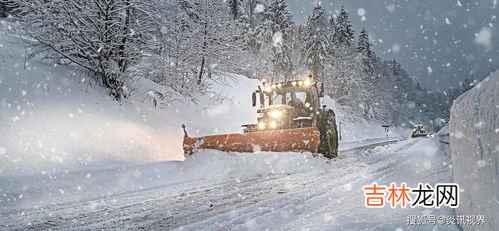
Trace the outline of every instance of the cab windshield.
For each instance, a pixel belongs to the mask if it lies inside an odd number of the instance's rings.
[[[273,104],[288,104],[291,100],[291,94],[293,93],[295,94],[297,99],[304,103],[308,102],[307,93],[304,91],[299,91],[295,92],[284,92],[280,94],[279,94],[275,92],[273,93],[272,98]],[[284,102],[283,100],[284,98]]]

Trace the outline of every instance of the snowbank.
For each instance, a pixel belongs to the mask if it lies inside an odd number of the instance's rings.
[[[0,199],[0,213],[4,213],[55,204],[78,201],[83,202],[130,193],[138,193],[162,188],[162,193],[169,194],[177,194],[189,190],[217,185],[222,183],[246,181],[254,178],[267,177],[274,175],[289,174],[306,172],[313,174],[319,174],[329,169],[329,164],[323,160],[299,153],[256,153],[251,155],[239,153],[227,153],[216,151],[205,151],[189,157],[184,161],[169,161],[154,163],[82,170],[67,172],[26,176],[14,176],[0,177],[0,189],[3,195]]]
[[[485,215],[487,222],[486,224],[487,230],[496,230],[499,225],[499,175],[499,88],[499,71],[496,71],[472,89],[458,98],[454,103],[451,111],[451,115],[449,127],[450,135],[450,146],[453,163],[454,178],[463,190],[461,194],[460,205],[457,211],[462,215]],[[469,226],[463,228],[474,228]]]
[[[251,92],[256,89],[257,81],[234,75],[223,85],[213,83],[209,93],[199,98],[197,104],[187,104],[180,99],[174,102],[167,108],[154,108],[151,102],[145,101],[145,93],[152,88],[163,92],[165,88],[145,79],[139,80],[132,98],[120,105],[105,95],[103,89],[87,86],[88,79],[73,66],[51,64],[33,60],[25,60],[25,49],[27,45],[18,37],[7,33],[11,23],[0,21],[0,104],[0,176],[8,174],[34,174],[73,171],[79,169],[168,160],[183,160],[182,141],[183,133],[180,125],[184,123],[188,125],[190,135],[200,135],[221,132],[238,132],[242,123],[254,122],[256,109],[251,107]]]
[[[339,105],[332,99],[327,95],[323,100],[323,105],[325,105],[329,108],[333,109],[335,113],[338,127],[338,132],[341,133],[341,138],[340,147],[347,145],[351,142],[368,141],[372,139],[376,139],[390,137],[394,137],[398,138],[405,137],[409,137],[411,133],[410,129],[398,128],[390,127],[387,132],[384,127],[380,123],[366,120],[362,118],[358,118],[348,113]]]

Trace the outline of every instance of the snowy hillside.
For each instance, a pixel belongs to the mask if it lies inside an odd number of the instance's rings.
[[[460,97],[455,101],[451,111],[451,118],[449,126],[450,138],[450,143],[453,165],[454,177],[464,190],[461,205],[458,209],[458,213],[463,215],[476,214],[485,214],[488,220],[487,230],[496,230],[499,225],[499,221],[498,217],[499,211],[499,134],[499,71],[496,71],[468,92]]]
[[[140,79],[136,86],[135,93],[129,101],[119,104],[107,97],[102,89],[89,86],[86,77],[78,73],[74,67],[41,62],[36,60],[24,60],[26,44],[19,38],[7,33],[9,24],[3,21],[0,25],[0,52],[2,60],[0,67],[0,174],[21,173],[60,172],[70,170],[74,168],[103,166],[161,160],[183,160],[181,145],[183,134],[180,124],[187,124],[191,135],[206,134],[220,132],[238,132],[242,123],[255,122],[254,113],[249,96],[258,82],[238,75],[227,80],[228,84],[224,86],[213,84],[212,92],[199,98],[199,105],[189,105],[179,99],[166,108],[154,108],[152,102],[145,100],[145,94],[149,89],[164,90],[164,88],[145,79]]]
[[[191,136],[233,132],[241,132],[240,124],[255,123],[255,108],[251,107],[251,94],[256,88],[258,82],[242,76],[227,76],[226,86],[208,81],[211,86],[209,93],[198,97],[197,105],[183,102],[181,98],[171,103],[169,107],[154,108],[152,103],[146,99],[146,92],[151,89],[162,91],[165,88],[145,79],[140,79],[131,98],[122,104],[117,103],[103,93],[101,88],[88,86],[88,79],[72,66],[52,64],[34,60],[24,60],[26,44],[18,37],[8,34],[10,23],[2,21],[0,31],[0,49],[3,61],[0,65],[0,174],[23,174],[61,172],[84,168],[91,168],[114,165],[133,164],[164,160],[183,160],[182,143],[183,134],[180,125],[185,123]],[[342,137],[345,144],[354,141],[391,136],[410,135],[405,131],[386,134],[381,126],[345,115],[335,102],[327,97],[324,103],[334,108],[342,127]]]

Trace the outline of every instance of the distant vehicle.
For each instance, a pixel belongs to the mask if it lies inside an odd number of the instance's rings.
[[[415,138],[418,137],[426,137],[429,135],[422,124],[415,124],[413,127],[412,133],[411,137]]]

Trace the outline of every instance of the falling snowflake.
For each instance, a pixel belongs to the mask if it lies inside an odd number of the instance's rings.
[[[366,11],[364,8],[360,8],[357,10],[357,14],[362,17],[363,16],[365,15]]]
[[[464,138],[464,134],[460,131],[456,131],[454,135],[455,138],[460,139]]]
[[[255,13],[260,13],[264,12],[265,8],[263,4],[257,4],[254,10]]]
[[[478,160],[476,163],[479,169],[480,168],[484,168],[486,165],[487,164],[486,161],[482,160]]]
[[[491,32],[490,28],[486,27],[484,27],[476,34],[474,42],[477,44],[484,46],[486,49],[490,49],[491,47],[492,32]]]
[[[395,11],[396,6],[392,3],[392,4],[387,5],[387,7],[386,7],[389,12],[391,13]]]
[[[391,50],[393,51],[391,52],[398,53],[400,52],[400,47],[401,49],[400,44],[396,43],[394,44],[393,45]]]
[[[275,47],[282,46],[282,38],[283,34],[282,33],[278,31],[279,32],[274,33],[273,38],[272,36],[273,46]]]

